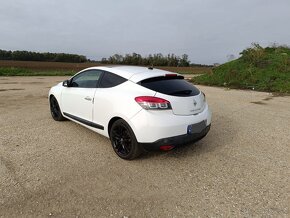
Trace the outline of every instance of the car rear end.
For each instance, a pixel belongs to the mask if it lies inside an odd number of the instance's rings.
[[[143,87],[155,91],[155,96],[136,96],[135,100],[143,109],[132,118],[130,120],[130,124],[133,129],[139,143],[147,150],[154,150],[158,149],[165,150],[169,150],[180,145],[196,141],[204,137],[209,131],[211,123],[211,112],[206,101],[205,94],[203,93],[190,83],[185,80],[181,75],[167,72],[168,71],[158,71],[158,73],[149,75],[142,77],[139,73],[136,83]]]

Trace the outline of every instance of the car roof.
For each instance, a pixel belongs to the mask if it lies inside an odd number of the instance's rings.
[[[100,66],[96,67],[91,67],[84,70],[93,69],[97,69],[107,71],[113,73],[129,80],[136,83],[145,79],[156,77],[163,76],[170,74],[175,74],[180,75],[180,74],[167,71],[149,67],[129,66]]]

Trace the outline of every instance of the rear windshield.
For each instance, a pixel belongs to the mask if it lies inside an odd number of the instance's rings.
[[[200,92],[197,88],[190,83],[185,80],[184,80],[182,76],[179,76],[175,77],[157,77],[144,80],[138,83],[142,86],[154,91],[165,94],[175,96],[194,96],[199,94]]]

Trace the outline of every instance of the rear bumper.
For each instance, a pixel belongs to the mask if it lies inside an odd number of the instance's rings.
[[[147,144],[154,143],[160,140],[165,139],[172,138],[184,135],[185,137],[190,132],[188,128],[191,126],[194,128],[191,132],[194,133],[200,133],[207,126],[211,125],[211,111],[206,104],[205,110],[200,113],[196,115],[180,116],[174,115],[171,110],[163,111],[152,111],[142,110],[138,113],[131,119],[128,122],[132,129],[135,134],[137,141],[142,144]],[[199,126],[194,125],[204,121],[206,125]],[[194,135],[189,134],[190,136],[194,137]]]
[[[160,139],[152,143],[140,143],[140,145],[142,145],[145,150],[150,151],[155,150],[159,150],[161,146],[168,145],[175,147],[188,144],[199,140],[206,136],[210,129],[211,125],[208,125],[208,126],[198,133],[188,134],[181,135],[167,138]]]

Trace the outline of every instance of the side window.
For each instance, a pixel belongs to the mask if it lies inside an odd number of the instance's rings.
[[[128,80],[124,78],[115,74],[108,72],[104,72],[104,73],[100,82],[99,87],[102,88],[108,88],[116,86]]]
[[[81,73],[72,78],[71,83],[71,87],[88,88],[96,88],[97,86],[98,81],[102,72],[103,71],[95,70],[89,70]]]

